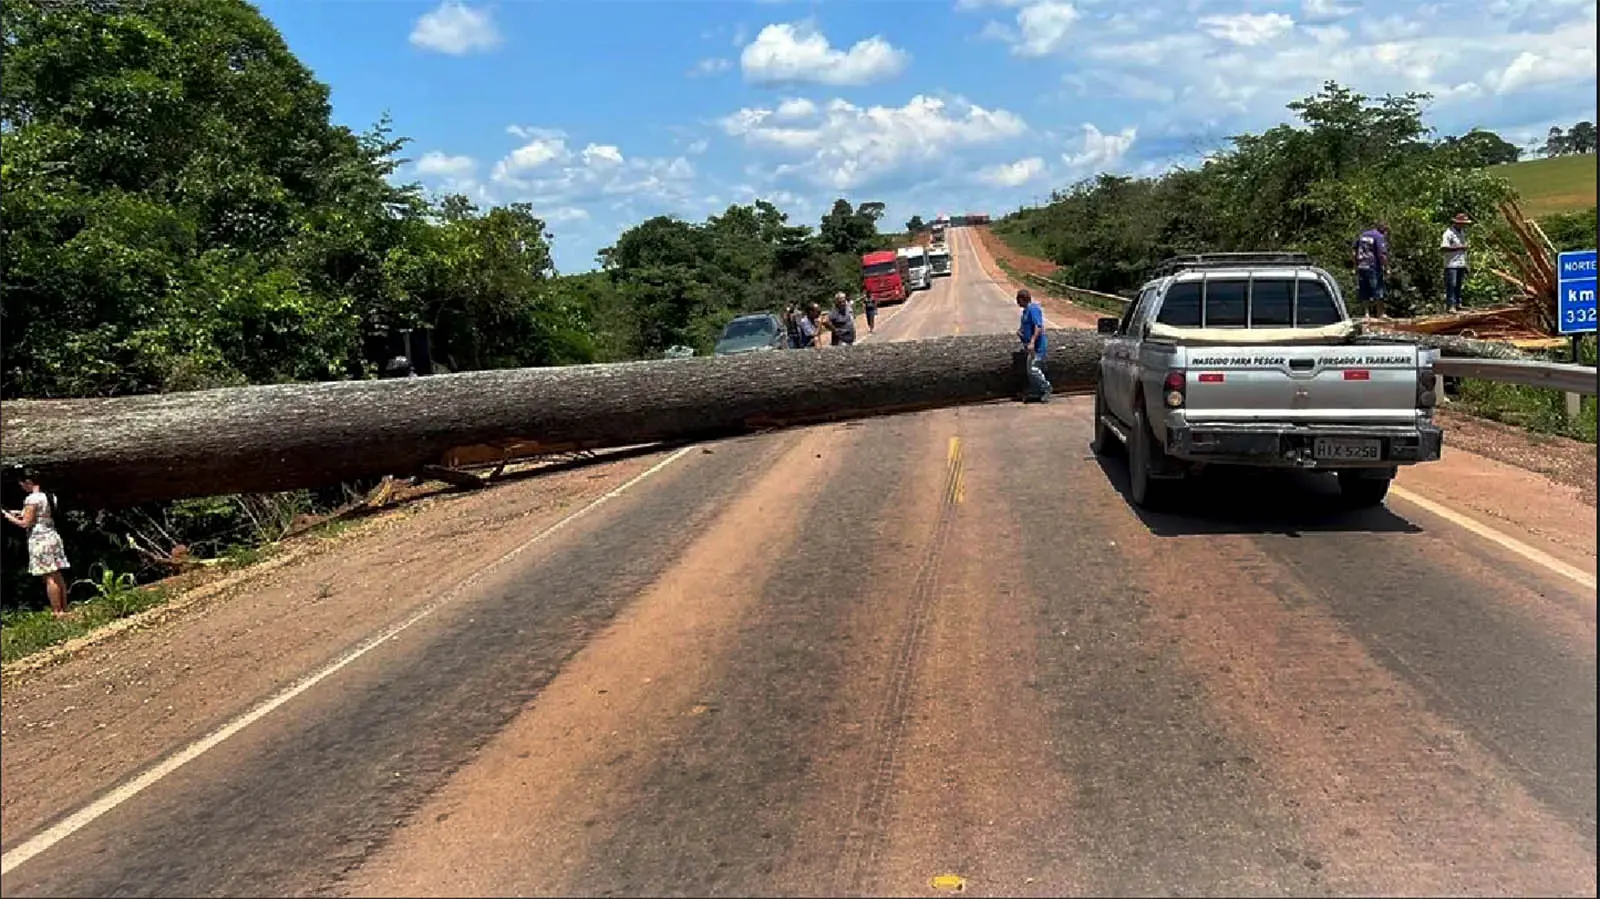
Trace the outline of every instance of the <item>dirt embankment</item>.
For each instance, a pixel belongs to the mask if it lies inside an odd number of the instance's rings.
[[[978,226],[967,229],[975,238],[972,243],[980,262],[996,281],[1008,286],[1013,291],[1026,286],[1039,302],[1054,324],[1065,327],[1094,328],[1097,319],[1102,313],[1078,305],[1064,298],[1053,296],[1035,286],[1022,284],[1011,277],[1007,270],[1045,277],[1053,277],[1057,267],[1053,263],[1018,253],[1007,245],[986,226]],[[1006,269],[1001,267],[1000,262],[1005,262]]]

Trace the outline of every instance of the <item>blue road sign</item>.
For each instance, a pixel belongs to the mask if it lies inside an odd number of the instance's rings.
[[[1558,331],[1562,334],[1592,333],[1597,331],[1596,285],[1597,281],[1597,250],[1562,252],[1558,257]]]

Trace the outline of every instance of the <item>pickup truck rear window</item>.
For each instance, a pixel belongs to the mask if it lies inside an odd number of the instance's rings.
[[[1301,279],[1299,283],[1298,316],[1294,315],[1294,281],[1287,279],[1257,279],[1251,284],[1246,279],[1219,278],[1206,281],[1204,293],[1205,315],[1201,317],[1201,282],[1181,282],[1171,286],[1163,299],[1156,321],[1175,327],[1246,328],[1247,312],[1249,327],[1318,327],[1339,322],[1341,318],[1331,295],[1320,282]]]

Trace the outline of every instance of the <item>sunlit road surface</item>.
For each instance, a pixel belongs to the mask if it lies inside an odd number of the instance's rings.
[[[1142,515],[1127,504],[1122,464],[1091,455],[1089,402],[1077,397],[1039,406],[996,404],[765,435],[646,459],[560,507],[494,515],[518,485],[452,501],[459,528],[426,511],[305,564],[339,589],[320,603],[268,583],[258,599],[291,611],[246,627],[250,594],[72,661],[8,705],[6,754],[33,753],[6,769],[5,895],[696,895],[1429,894],[1595,894],[1596,638],[1592,524],[1586,559],[1522,552],[1539,538],[1499,519],[1483,534],[1430,482],[1370,512],[1338,512],[1333,486],[1312,477],[1210,477],[1187,487],[1174,514]],[[875,341],[1016,330],[1017,308],[957,229],[955,275],[880,317]],[[92,727],[102,671],[139,667],[165,692]],[[402,577],[409,551],[454,540],[460,557]],[[61,709],[56,746],[18,711],[52,701]]]

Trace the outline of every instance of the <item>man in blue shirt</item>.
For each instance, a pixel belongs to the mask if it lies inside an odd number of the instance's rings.
[[[1041,369],[1047,352],[1047,340],[1042,309],[1038,303],[1033,301],[1028,290],[1022,288],[1016,295],[1016,302],[1021,311],[1021,322],[1018,335],[1024,346],[1028,376],[1028,388],[1024,401],[1046,402],[1052,391],[1052,386]]]

